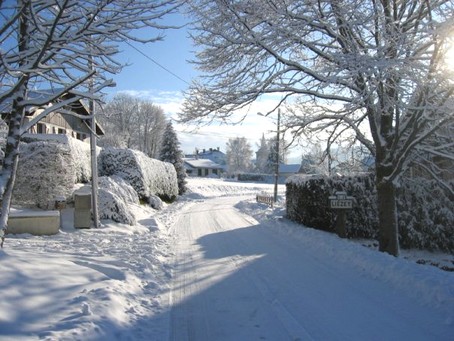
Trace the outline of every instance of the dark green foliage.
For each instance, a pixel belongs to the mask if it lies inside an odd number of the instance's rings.
[[[160,153],[160,160],[166,162],[173,164],[175,168],[177,174],[178,188],[178,192],[180,196],[185,193],[187,189],[186,186],[186,172],[184,167],[183,154],[179,147],[180,145],[175,131],[173,127],[171,122],[169,122],[166,127],[163,138]]]
[[[378,238],[378,224],[377,197],[374,176],[370,175],[347,177],[336,177],[330,178],[321,176],[305,177],[296,176],[287,182],[287,214],[290,219],[310,227],[334,232],[335,220],[335,212],[329,208],[328,197],[338,191],[344,191],[356,199],[353,210],[349,210],[347,214],[347,234],[349,238]],[[397,203],[399,230],[399,241],[402,248],[416,248],[432,250],[454,251],[454,202],[436,183],[425,179],[410,180],[405,180],[403,185],[398,189],[398,198]]]

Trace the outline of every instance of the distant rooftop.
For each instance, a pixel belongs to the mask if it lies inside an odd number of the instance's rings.
[[[207,168],[218,169],[222,169],[223,167],[217,163],[211,160],[207,159],[199,159],[187,158],[182,159],[189,165],[194,168]]]

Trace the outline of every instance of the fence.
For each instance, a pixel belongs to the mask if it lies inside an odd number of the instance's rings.
[[[258,194],[256,197],[257,202],[262,203],[264,203],[270,205],[272,208],[274,203],[274,198],[272,196],[265,194]]]

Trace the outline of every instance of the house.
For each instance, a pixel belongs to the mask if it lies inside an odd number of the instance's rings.
[[[27,132],[31,134],[64,134],[88,143],[90,135],[90,121],[72,115],[68,112],[74,113],[80,116],[89,116],[89,111],[86,105],[80,100],[79,100],[62,109],[51,113],[42,119],[36,124],[31,127]],[[29,106],[26,109],[23,125],[25,125],[39,115],[46,107]],[[3,120],[8,121],[8,117],[11,109],[11,101],[4,101],[0,109]],[[30,92],[28,97],[35,99],[45,96],[49,96],[53,91],[46,91],[40,92]],[[96,123],[96,134],[100,136],[104,135],[104,131],[98,123]],[[71,98],[72,94],[65,94],[59,99],[63,100]]]
[[[302,173],[302,165],[300,164],[279,164],[279,173],[280,177],[284,177],[286,178],[290,176],[298,173]]]
[[[184,158],[184,165],[186,172],[189,176],[206,177],[215,176],[219,177],[222,172],[223,172],[224,168],[222,165],[216,163],[211,160],[207,159]]]
[[[208,159],[220,165],[225,165],[226,163],[225,157],[225,153],[221,152],[219,147],[215,148],[203,149],[201,151],[197,149],[196,150],[195,154],[187,155],[186,156],[187,158],[202,159]]]

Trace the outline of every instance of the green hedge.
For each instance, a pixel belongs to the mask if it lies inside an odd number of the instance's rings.
[[[334,232],[335,220],[335,213],[329,207],[328,197],[338,191],[345,191],[349,195],[355,197],[355,204],[353,209],[347,211],[347,237],[352,238],[369,238],[378,239],[378,223],[377,196],[374,176],[369,174],[358,176],[342,177],[307,176],[297,175],[290,178],[286,184],[287,215],[289,219],[317,229]],[[412,180],[408,178],[398,190],[397,202],[399,229],[399,238],[401,247],[454,252],[454,201],[435,182],[423,179]]]

